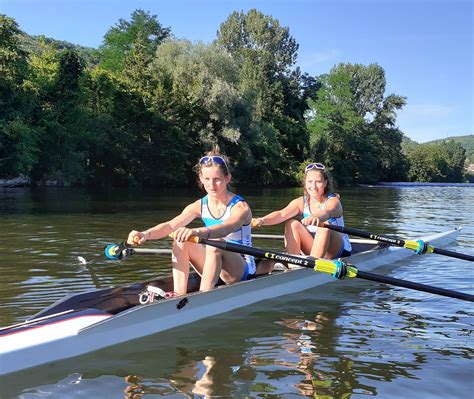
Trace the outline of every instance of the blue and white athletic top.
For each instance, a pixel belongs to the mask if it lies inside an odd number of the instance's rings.
[[[231,214],[231,208],[237,203],[246,200],[239,195],[235,195],[229,202],[224,213],[219,218],[215,218],[210,212],[208,202],[208,197],[207,195],[201,199],[201,217],[206,227],[209,227],[217,224],[221,224],[229,218]],[[224,238],[226,241],[248,246],[252,246],[251,231],[251,222],[247,225],[244,225],[232,233],[231,233]],[[256,264],[253,256],[243,255],[247,268],[248,274],[252,275],[256,273]]]
[[[305,195],[303,198],[304,202],[303,215],[302,219],[307,217],[312,216],[308,199]],[[347,234],[341,234],[343,241],[343,247],[346,251],[351,252],[352,248],[349,238]],[[342,214],[340,217],[327,219],[330,224],[343,227],[344,225],[344,220]],[[319,209],[325,209],[327,201],[332,198],[337,196],[334,194],[328,194],[327,199],[321,204]],[[318,227],[310,225],[305,227],[313,234],[317,233],[316,232]]]

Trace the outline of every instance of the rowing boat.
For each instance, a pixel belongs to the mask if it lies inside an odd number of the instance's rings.
[[[301,291],[337,280],[326,274],[318,273],[306,268],[295,268],[276,272],[249,280],[229,285],[221,285],[208,292],[198,292],[199,276],[195,274],[190,275],[187,295],[173,298],[164,298],[144,304],[139,303],[144,294],[154,291],[148,287],[153,287],[157,290],[170,291],[173,286],[171,277],[147,281],[124,286],[95,290],[69,296],[53,304],[23,323],[0,329],[0,376],[41,365],[77,356],[107,347],[154,334],[264,300]],[[354,253],[350,258],[351,263],[366,271],[410,257],[414,253],[401,248],[388,246],[367,240],[361,241],[353,240]],[[449,231],[419,238],[441,248],[456,240],[460,230],[454,229]]]

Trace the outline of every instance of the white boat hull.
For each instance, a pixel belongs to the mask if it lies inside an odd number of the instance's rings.
[[[263,300],[290,294],[312,288],[316,286],[336,281],[333,277],[326,274],[317,273],[310,269],[301,268],[260,277],[252,280],[219,287],[204,293],[190,293],[185,298],[181,297],[157,301],[146,305],[136,306],[115,315],[100,314],[83,316],[62,322],[40,326],[21,332],[0,336],[0,376],[48,363],[77,356],[120,343],[143,337],[252,304]],[[379,250],[363,252],[352,256],[348,259],[361,270],[366,271],[407,258],[413,255],[411,251],[396,247],[387,247]],[[459,230],[454,230],[438,234],[422,238],[437,247],[445,246],[457,238]],[[177,305],[183,305],[179,310]]]

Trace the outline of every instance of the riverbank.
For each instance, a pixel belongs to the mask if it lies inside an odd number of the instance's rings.
[[[31,181],[28,177],[20,176],[19,177],[7,179],[0,179],[0,187],[24,187],[31,186]]]
[[[391,187],[465,187],[474,188],[474,183],[453,183],[431,182],[385,182],[387,183],[382,182],[377,184],[371,185],[359,185],[362,187],[384,187],[382,188]]]

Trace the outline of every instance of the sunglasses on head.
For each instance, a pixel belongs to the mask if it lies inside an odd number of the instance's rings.
[[[224,165],[227,170],[228,170],[228,168],[226,162],[223,157],[219,156],[204,156],[199,160],[199,164],[207,164],[212,163],[220,165]]]
[[[322,170],[324,171],[325,170],[325,166],[323,164],[319,163],[311,163],[305,167],[305,173],[309,172],[308,171],[313,169]]]

